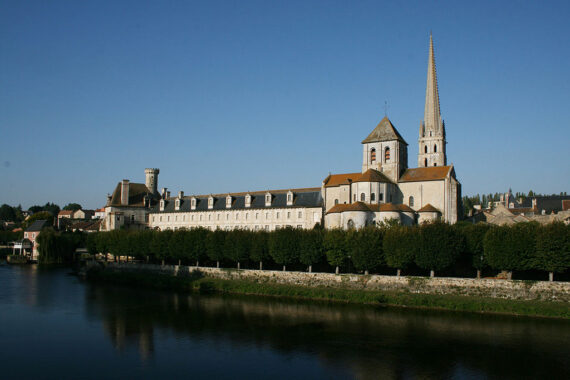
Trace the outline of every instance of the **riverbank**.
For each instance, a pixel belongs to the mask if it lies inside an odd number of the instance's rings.
[[[97,266],[87,271],[87,277],[90,281],[111,283],[157,289],[190,292],[252,295],[323,301],[374,305],[375,306],[423,308],[482,313],[506,314],[520,316],[547,317],[570,319],[570,309],[567,301],[521,300],[450,294],[433,294],[415,293],[410,290],[372,290],[323,286],[309,286],[298,284],[285,284],[268,281],[260,282],[249,279],[223,278],[212,277],[203,267],[199,270],[175,271],[175,276],[165,266],[162,271],[141,270],[138,265],[116,265]],[[235,270],[225,270],[231,275]],[[422,282],[421,278],[414,281]]]

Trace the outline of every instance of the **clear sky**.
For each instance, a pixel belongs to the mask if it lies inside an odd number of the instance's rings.
[[[361,171],[361,142],[384,116],[384,102],[388,101],[388,116],[409,144],[409,167],[417,167],[418,132],[424,109],[429,33],[433,31],[442,116],[447,124],[448,162],[454,164],[465,195],[512,190],[550,193],[570,190],[570,2],[502,1],[452,2],[346,1],[20,1],[0,0],[0,202],[28,207],[34,204],[78,202],[88,208],[101,207],[120,179],[143,182],[145,167],[160,167],[159,186],[191,194],[200,194],[318,186],[328,174]]]

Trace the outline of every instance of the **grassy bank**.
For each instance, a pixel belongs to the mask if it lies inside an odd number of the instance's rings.
[[[318,287],[310,287],[269,283],[262,283],[240,280],[226,280],[204,277],[200,274],[180,277],[147,273],[103,271],[89,272],[88,279],[92,281],[136,286],[157,289],[204,293],[238,294],[294,298],[301,299],[387,306],[439,309],[456,311],[471,312],[495,313],[528,316],[550,317],[570,319],[570,306],[564,302],[510,300],[493,298],[447,295],[417,294],[406,292],[384,291],[373,291]]]

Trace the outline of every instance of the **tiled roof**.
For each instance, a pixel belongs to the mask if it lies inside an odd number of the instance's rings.
[[[26,232],[36,232],[41,231],[47,222],[47,220],[35,220],[26,230]]]
[[[380,172],[374,169],[368,169],[367,171],[363,173],[360,177],[353,181],[354,182],[375,182],[392,183],[392,181],[383,174]]]
[[[363,144],[368,143],[386,141],[398,140],[402,142],[407,145],[406,142],[393,125],[386,115],[374,129],[367,138],[362,141]]]
[[[545,210],[546,213],[549,214],[553,211],[557,212],[563,210],[564,205],[563,202],[570,200],[570,196],[558,195],[553,196],[545,196],[527,197],[523,201],[522,207],[532,207],[532,200],[536,198],[536,204],[539,211]]]
[[[154,204],[158,198],[158,195],[152,194],[145,184],[139,183],[129,183],[129,193],[128,206],[140,207],[144,207],[144,198],[147,194],[152,199]],[[122,185],[120,181],[116,187],[112,195],[111,200],[108,206],[126,206],[121,204],[121,187]]]
[[[333,187],[343,185],[348,185],[353,182],[357,179],[363,175],[359,172],[357,173],[335,174],[329,175],[324,181],[325,187]]]
[[[277,208],[312,208],[323,207],[323,200],[321,194],[320,188],[307,188],[305,189],[294,189],[261,191],[241,193],[229,193],[232,198],[231,208],[226,208],[226,198],[228,194],[220,194],[212,195],[214,199],[213,209],[208,209],[208,199],[211,195],[187,196],[183,197],[179,210],[175,210],[176,197],[172,197],[165,201],[164,211],[160,211],[159,203],[150,210],[151,213],[193,212],[234,210],[266,209]],[[293,205],[287,206],[287,192],[293,191]],[[265,206],[265,195],[268,191],[272,196],[271,206]],[[245,207],[245,198],[247,194],[252,196],[250,207]],[[192,198],[196,198],[196,206],[195,210],[191,210],[191,202]]]
[[[420,209],[416,212],[436,212],[441,213],[439,210],[430,204],[429,203],[425,205]]]
[[[58,216],[70,216],[72,215],[74,211],[72,210],[61,210],[60,212],[59,210]]]
[[[434,167],[415,168],[407,169],[400,178],[398,182],[414,182],[425,181],[440,180],[445,179],[449,174],[453,175],[452,171],[454,167],[450,166],[438,166]]]
[[[335,213],[340,213],[348,211],[378,212],[414,212],[412,209],[405,205],[401,204],[384,203],[376,204],[372,204],[361,202],[357,202],[349,204],[339,204],[332,207],[326,214]]]

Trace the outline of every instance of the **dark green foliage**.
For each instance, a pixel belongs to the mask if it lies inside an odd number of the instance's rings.
[[[164,231],[154,231],[152,239],[150,245],[150,251],[154,260],[159,261],[165,260],[169,258],[169,242],[172,235],[173,231],[168,230]]]
[[[76,211],[82,209],[82,206],[80,204],[76,203],[69,203],[62,209],[65,210],[69,210]]]
[[[54,215],[47,211],[41,211],[39,212],[34,214],[22,223],[22,227],[24,230],[30,226],[34,222],[38,220],[46,220],[47,222],[45,226],[47,227],[49,226],[53,226],[54,216]]]
[[[240,263],[247,260],[249,258],[249,254],[251,243],[251,233],[247,231],[238,229],[228,232],[226,237],[224,249],[224,253],[226,258],[235,263]]]
[[[533,256],[536,248],[536,234],[538,227],[537,223],[519,223],[512,226],[504,226],[492,227],[486,234],[483,242],[485,259],[492,268],[499,270],[513,271],[531,269],[535,261]]]
[[[6,204],[2,204],[0,207],[0,220],[5,221],[16,221],[16,210],[12,207]]]
[[[71,262],[73,259],[73,254],[78,247],[77,243],[78,239],[71,234],[67,233],[59,233],[50,228],[45,228],[40,234],[37,239],[39,254],[38,262],[43,263],[62,263]]]
[[[414,261],[416,253],[419,251],[419,227],[414,227],[401,226],[387,229],[383,240],[383,246],[386,262],[391,267],[397,269],[407,269]]]
[[[478,223],[480,224],[469,224],[460,228],[459,231],[463,236],[465,240],[465,248],[464,252],[469,256],[469,260],[474,268],[481,271],[487,265],[484,258],[484,250],[483,243],[485,235],[490,227],[488,224]]]
[[[339,229],[333,229],[325,232],[323,244],[328,263],[338,268],[346,266],[348,260],[348,256],[346,244],[346,231]]]
[[[172,233],[170,238],[168,242],[167,241],[168,247],[168,257],[176,261],[186,259],[185,244],[185,239],[187,232],[184,230],[177,230]]]
[[[301,231],[300,234],[300,243],[299,262],[307,266],[310,266],[318,263],[322,260],[324,255],[323,242],[323,237],[324,233],[322,229],[318,228],[314,228],[313,230]]]
[[[570,268],[570,227],[560,222],[554,223],[544,226],[538,228],[536,239],[536,262],[535,266],[539,269],[551,272],[561,273]]]
[[[463,236],[459,234],[456,230],[446,223],[440,222],[424,224],[419,228],[419,249],[416,253],[415,257],[415,261],[418,266],[423,269],[436,271],[445,269],[452,265],[463,249],[464,245],[464,241]]]
[[[354,266],[357,270],[369,271],[374,269],[383,264],[385,261],[382,244],[384,232],[384,229],[380,229],[373,227],[366,227],[361,229],[349,231],[347,235],[347,247]]]
[[[212,232],[209,232],[206,238],[206,252],[209,259],[218,262],[224,259],[224,251],[226,232],[218,229]]]
[[[193,262],[198,262],[203,259],[206,255],[207,248],[206,247],[206,242],[209,231],[203,228],[197,228],[187,231],[184,242],[184,251],[187,258]]]
[[[23,237],[23,231],[14,232],[12,231],[0,231],[0,244],[6,244],[13,241],[17,241],[22,239]]]
[[[274,231],[269,238],[269,253],[275,262],[284,266],[298,261],[300,244],[299,243],[299,230],[288,227]]]
[[[260,231],[252,235],[252,239],[250,251],[250,258],[252,261],[261,262],[266,261],[270,257],[269,253],[268,242],[268,233],[264,231]]]
[[[86,242],[86,247],[88,251],[91,255],[94,255],[98,253],[97,246],[97,244],[98,234],[94,233],[91,233],[87,235]]]

